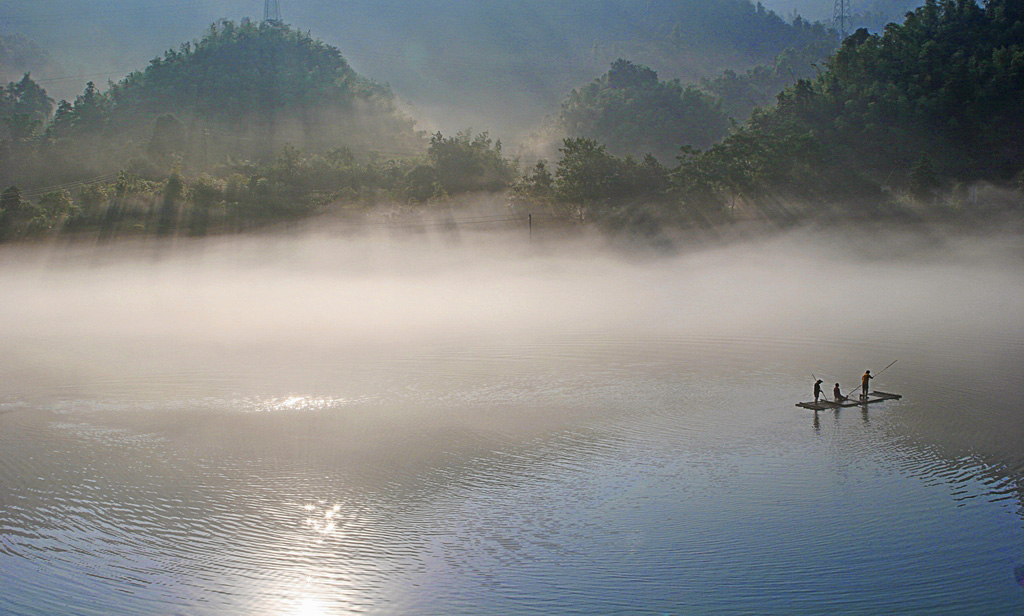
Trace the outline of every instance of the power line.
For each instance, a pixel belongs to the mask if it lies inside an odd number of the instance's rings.
[[[114,172],[99,176],[62,184],[39,188],[21,192],[22,196],[26,198],[34,198],[49,193],[78,188],[111,181],[119,177],[120,172]]]

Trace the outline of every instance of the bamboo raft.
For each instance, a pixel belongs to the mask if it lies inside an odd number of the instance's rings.
[[[873,391],[868,394],[867,398],[862,398],[858,395],[847,398],[841,401],[821,400],[817,402],[802,402],[796,403],[796,406],[816,411],[861,406],[891,400],[898,400],[902,398],[902,395],[889,393],[878,391]]]

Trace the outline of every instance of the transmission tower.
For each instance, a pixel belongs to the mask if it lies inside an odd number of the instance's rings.
[[[281,22],[281,13],[279,0],[265,0],[264,21],[267,22]]]
[[[841,41],[845,39],[847,35],[847,28],[851,25],[850,4],[849,0],[834,0],[834,5],[833,24],[839,33]]]

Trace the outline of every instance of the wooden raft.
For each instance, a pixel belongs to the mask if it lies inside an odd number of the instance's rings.
[[[900,394],[895,394],[878,391],[871,391],[866,399],[861,399],[859,394],[850,397],[845,400],[838,402],[822,399],[817,402],[802,402],[796,403],[796,406],[816,411],[823,410],[862,406],[888,400],[898,400],[902,398]]]

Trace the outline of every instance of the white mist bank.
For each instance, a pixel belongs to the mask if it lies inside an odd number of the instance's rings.
[[[978,337],[1021,341],[1024,337],[1024,282],[1019,238],[944,240],[934,245],[904,236],[848,241],[808,232],[668,256],[635,258],[582,241],[531,245],[522,237],[466,233],[456,246],[428,236],[339,238],[322,234],[209,240],[185,245],[46,248],[5,247],[0,254],[0,285],[6,299],[0,306],[0,334],[6,350],[0,372],[10,384],[37,379],[54,384],[70,379],[80,382],[97,374],[130,376],[135,372],[185,371],[245,357],[246,370],[259,371],[262,357],[272,366],[284,352],[389,353],[405,345],[447,344],[463,338],[500,344],[508,341],[598,337],[642,338],[675,337],[831,341],[894,336],[921,340]]]

